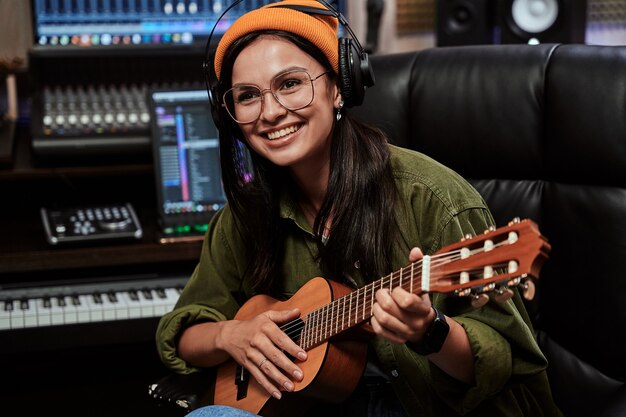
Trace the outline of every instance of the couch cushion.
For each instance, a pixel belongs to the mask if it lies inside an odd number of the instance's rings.
[[[552,245],[552,252],[541,273],[537,299],[528,305],[535,324],[576,356],[612,378],[624,380],[626,374],[626,340],[621,333],[626,327],[626,144],[626,46],[545,45],[492,45],[434,48],[417,52],[371,57],[378,84],[368,91],[362,108],[351,109],[358,116],[377,125],[387,132],[394,143],[421,151],[447,165],[469,179],[488,202],[499,226],[517,216],[535,220]]]

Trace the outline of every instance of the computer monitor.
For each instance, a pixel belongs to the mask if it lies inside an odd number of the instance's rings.
[[[203,47],[216,22],[225,10],[232,4],[234,0],[31,0],[35,46],[64,50],[68,48],[108,48],[143,47],[154,45],[175,47],[187,45]],[[246,12],[266,4],[275,2],[275,0],[247,0],[233,7],[219,22],[213,35],[218,37],[240,16]],[[344,13],[343,0],[331,2]]]
[[[151,115],[151,134],[153,153],[153,162],[157,191],[157,208],[161,230],[160,243],[168,243],[186,240],[201,239],[205,232],[207,224],[216,212],[225,204],[226,200],[221,178],[218,132],[212,119],[207,91],[203,89],[178,89],[164,90],[158,89],[149,91],[149,107]]]

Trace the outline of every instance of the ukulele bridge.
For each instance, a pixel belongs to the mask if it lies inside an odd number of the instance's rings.
[[[242,365],[237,366],[237,371],[235,377],[235,384],[237,387],[237,399],[238,401],[242,399],[247,397],[249,381],[250,376],[249,372]]]

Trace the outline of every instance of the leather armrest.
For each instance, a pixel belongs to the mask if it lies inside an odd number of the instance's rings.
[[[567,417],[586,417],[592,415],[607,417],[626,416],[626,389],[623,382],[612,378],[604,374],[591,365],[580,359],[552,339],[544,331],[537,331],[538,342],[548,361],[548,375],[555,402]]]

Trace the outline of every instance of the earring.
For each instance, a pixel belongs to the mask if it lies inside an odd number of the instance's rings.
[[[337,109],[336,118],[337,121],[340,121],[342,117],[341,111],[344,105],[344,103],[342,99],[339,104],[339,108]]]

